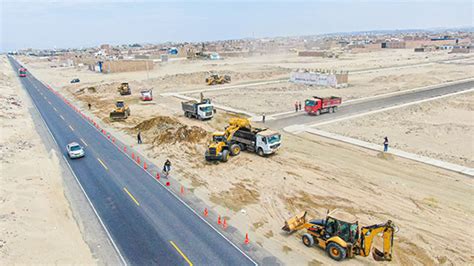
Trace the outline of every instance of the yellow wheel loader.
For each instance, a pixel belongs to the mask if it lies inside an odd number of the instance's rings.
[[[212,85],[230,83],[231,81],[231,77],[228,75],[223,75],[223,76],[216,74],[210,74],[205,80],[206,84],[208,85]]]
[[[308,212],[303,212],[287,220],[282,229],[290,233],[306,228],[306,232],[302,236],[302,243],[308,247],[316,245],[326,250],[327,254],[334,260],[340,261],[346,258],[352,258],[356,255],[367,257],[371,252],[374,237],[381,234],[383,239],[383,252],[375,248],[372,253],[374,259],[378,261],[391,261],[392,255],[393,239],[396,227],[392,221],[388,220],[386,223],[360,227],[356,218],[352,215],[337,209],[327,214],[326,219],[318,219],[307,221],[306,216]]]
[[[130,109],[128,105],[123,101],[117,101],[115,107],[115,108],[112,112],[111,111],[109,116],[111,120],[120,120],[127,119],[130,114]]]
[[[131,89],[128,83],[120,83],[122,84],[118,87],[117,91],[121,94],[120,95],[124,96],[125,95],[131,95]]]

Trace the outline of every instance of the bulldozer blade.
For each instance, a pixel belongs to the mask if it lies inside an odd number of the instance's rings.
[[[385,254],[381,251],[376,248],[374,248],[372,254],[374,260],[379,261],[391,261],[391,256],[385,256]]]
[[[110,119],[115,120],[122,120],[127,118],[128,117],[124,114],[126,113],[112,112],[111,111],[110,116],[109,114]]]

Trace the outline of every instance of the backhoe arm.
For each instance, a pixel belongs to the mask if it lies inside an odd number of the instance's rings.
[[[383,252],[382,252],[375,248],[373,254],[374,259],[380,261],[391,261],[392,257],[393,238],[395,229],[393,222],[389,220],[384,224],[380,224],[364,227],[361,228],[361,256],[368,256],[370,253],[374,238],[374,237],[380,233],[383,233],[382,237],[383,239]]]

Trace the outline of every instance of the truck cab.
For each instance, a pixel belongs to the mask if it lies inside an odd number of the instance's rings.
[[[256,134],[256,152],[261,156],[272,154],[276,152],[279,148],[281,144],[281,134],[275,131],[271,130],[265,130]]]
[[[207,103],[203,104],[199,104],[198,107],[197,114],[200,119],[209,119],[213,117],[214,112],[213,108],[213,104]]]
[[[321,97],[314,96],[313,99],[309,99],[305,100],[305,109],[304,107],[305,112],[311,115],[315,115],[317,116],[321,114],[322,113],[332,113],[337,111],[338,106],[342,104],[342,99],[339,97],[334,96],[328,97],[323,98]]]

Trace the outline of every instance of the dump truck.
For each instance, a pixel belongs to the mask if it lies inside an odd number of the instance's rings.
[[[117,91],[121,94],[120,95],[124,96],[125,95],[131,95],[131,89],[128,83],[120,83],[122,84],[118,87]]]
[[[213,105],[210,100],[211,99],[204,99],[199,102],[195,100],[193,100],[182,102],[182,110],[184,111],[184,115],[189,118],[195,118],[201,120],[210,119],[213,117],[214,111]]]
[[[305,100],[305,108],[304,110],[310,115],[314,115],[318,116],[322,113],[332,113],[337,111],[338,107],[338,106],[342,104],[342,99],[343,98],[334,96],[322,98],[324,97],[321,97],[313,96],[313,99],[309,99]]]
[[[109,116],[111,120],[120,120],[127,119],[130,114],[130,109],[128,105],[123,101],[117,101],[115,105],[115,109],[112,112],[111,111]]]
[[[27,69],[23,67],[20,67],[18,70],[19,77],[26,77],[27,71]]]
[[[218,74],[210,74],[205,80],[206,84],[208,85],[212,85],[230,83],[231,81],[231,76],[227,75],[224,75],[222,76]]]
[[[306,211],[299,214],[286,220],[282,230],[291,233],[303,229],[307,230],[302,236],[302,241],[305,246],[310,247],[316,245],[326,250],[327,254],[333,259],[339,261],[349,258],[353,258],[357,255],[366,257],[370,255],[372,248],[374,237],[380,234],[383,240],[383,252],[374,247],[372,254],[374,259],[378,261],[391,261],[394,234],[398,229],[390,219],[384,223],[367,226],[360,226],[355,216],[338,209],[327,213],[325,219],[320,219],[308,220]]]
[[[142,101],[152,101],[153,99],[152,89],[148,90],[141,90],[140,93],[141,94],[140,99]]]
[[[243,150],[254,152],[261,156],[263,156],[275,153],[281,147],[281,134],[275,131],[264,128],[254,128],[250,125],[250,121],[245,118],[231,118],[229,122],[229,126],[226,127],[224,132],[216,132],[212,134],[212,139],[205,154],[205,159],[208,161],[218,161],[227,162],[230,156],[237,156]]]

